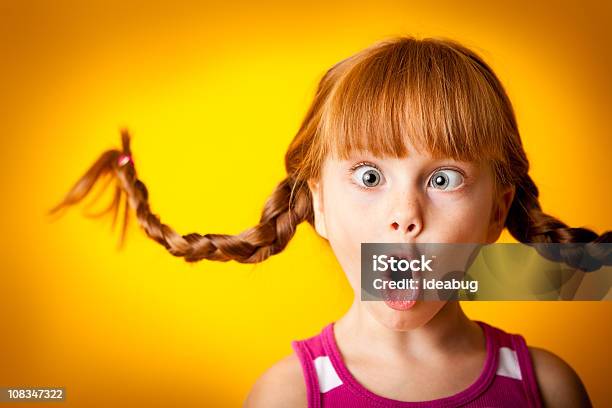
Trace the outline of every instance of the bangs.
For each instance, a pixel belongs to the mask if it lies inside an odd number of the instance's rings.
[[[451,158],[456,160],[477,162],[490,160],[502,163],[506,160],[503,152],[510,132],[514,131],[504,104],[504,95],[497,94],[494,85],[497,79],[491,76],[481,60],[463,53],[460,45],[448,45],[449,41],[441,42],[434,39],[417,40],[409,38],[401,41],[382,42],[364,51],[356,61],[351,59],[353,65],[346,68],[332,90],[323,109],[318,131],[323,152],[346,160],[354,151],[364,151],[379,157],[403,158],[409,154],[408,145],[413,146],[417,151],[429,154],[435,158]]]

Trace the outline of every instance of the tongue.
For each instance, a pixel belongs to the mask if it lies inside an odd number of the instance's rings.
[[[416,304],[416,301],[410,301],[390,300],[385,300],[385,303],[390,307],[397,310],[407,310],[409,309]]]

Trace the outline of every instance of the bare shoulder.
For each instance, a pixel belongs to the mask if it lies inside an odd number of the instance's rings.
[[[586,390],[580,378],[570,365],[557,355],[547,350],[536,347],[529,347],[530,354],[532,360],[537,381],[542,397],[543,402],[546,407],[592,407],[591,403]]]
[[[306,389],[300,362],[296,354],[294,353],[279,361],[264,372],[254,385],[244,403],[243,408],[255,408],[264,407],[268,408],[283,407],[307,407],[307,398]]]

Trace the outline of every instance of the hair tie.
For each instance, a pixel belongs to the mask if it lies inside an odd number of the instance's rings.
[[[117,163],[120,168],[129,162],[132,163],[133,166],[134,164],[133,160],[130,154],[121,154],[118,158]]]

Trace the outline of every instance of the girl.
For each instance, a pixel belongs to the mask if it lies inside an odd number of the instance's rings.
[[[99,177],[109,172],[117,177],[116,197],[105,212],[113,210],[116,217],[123,192],[126,196],[123,239],[130,205],[136,212],[138,221],[148,236],[166,247],[170,253],[192,263],[203,259],[257,263],[284,250],[300,222],[307,221],[330,245],[357,296],[344,317],[325,326],[319,335],[291,343],[296,352],[274,365],[257,381],[245,402],[246,407],[495,407],[590,406],[589,398],[577,374],[563,360],[548,351],[527,346],[523,337],[468,318],[457,301],[367,302],[360,300],[360,242],[416,243],[494,243],[505,226],[520,243],[612,242],[610,231],[600,236],[588,229],[570,227],[540,210],[537,187],[528,174],[529,164],[521,142],[513,109],[502,85],[489,66],[473,52],[453,40],[398,37],[381,41],[331,67],[321,80],[315,97],[285,156],[287,177],[281,181],[265,204],[259,224],[236,236],[217,234],[178,234],[150,211],[146,186],[136,177],[127,131],[123,131],[123,149],[106,151],[52,212],[83,200]]]

